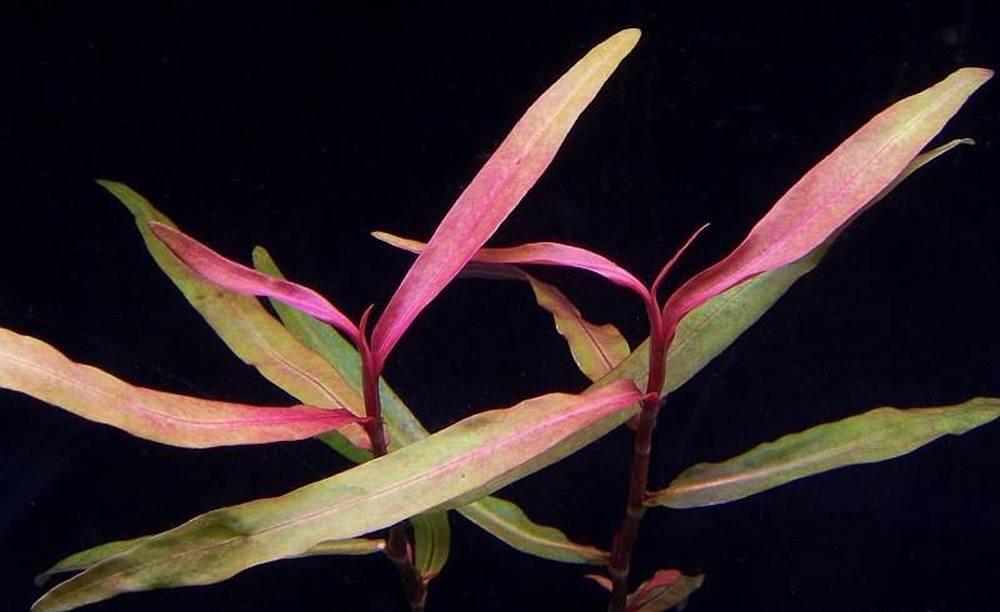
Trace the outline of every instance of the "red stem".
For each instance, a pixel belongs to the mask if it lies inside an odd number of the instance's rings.
[[[650,323],[649,367],[646,394],[642,402],[634,437],[633,452],[630,474],[630,483],[625,515],[613,543],[609,566],[609,572],[612,583],[612,592],[608,612],[626,612],[629,572],[632,553],[646,509],[644,503],[647,493],[652,437],[660,407],[661,392],[665,378],[665,356],[669,338],[655,296],[651,290],[645,301]]]
[[[379,389],[380,373],[364,334],[370,308],[362,316],[360,338],[357,347],[362,359],[363,391],[367,421],[364,426],[370,438],[373,453],[376,458],[388,454],[388,442],[384,423],[381,416],[381,405]],[[386,556],[397,568],[412,612],[423,612],[427,595],[427,584],[413,563],[408,533],[408,523],[404,521],[390,527],[384,551]]]

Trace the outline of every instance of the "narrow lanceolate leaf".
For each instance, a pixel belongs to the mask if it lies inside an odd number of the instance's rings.
[[[977,398],[958,405],[943,407],[910,409],[880,408],[836,422],[825,424],[766,443],[732,459],[719,463],[698,464],[682,472],[667,488],[652,494],[646,504],[682,508],[698,507],[734,501],[804,477],[850,465],[878,462],[904,455],[945,435],[959,435],[992,421],[1000,415],[1000,398]]]
[[[413,517],[409,520],[413,530],[414,565],[424,580],[429,581],[439,574],[448,560],[450,549],[450,529],[447,512],[434,512]]]
[[[671,392],[679,388],[730,345],[765,313],[797,280],[816,267],[839,234],[836,233],[801,259],[744,281],[709,300],[684,316],[677,327],[675,338],[668,351],[665,390]],[[641,388],[645,388],[648,369],[648,341],[644,341],[618,366],[598,383],[603,384],[622,379],[632,380]],[[971,139],[957,139],[917,156],[892,183],[868,205],[875,203],[915,171],[960,144],[972,144]]]
[[[487,530],[520,551],[543,558],[568,563],[603,565],[608,561],[608,553],[597,548],[571,542],[561,530],[533,523],[518,506],[510,502],[491,496],[459,509],[462,514],[469,520]]]
[[[703,584],[704,575],[688,576],[676,570],[658,570],[650,580],[644,582],[627,598],[627,612],[663,612],[684,604],[693,592]]]
[[[280,300],[332,325],[353,339],[359,338],[360,334],[356,326],[342,313],[319,294],[311,289],[282,279],[278,279],[227,259],[179,230],[154,221],[149,224],[154,234],[180,259],[191,269],[216,286],[244,295],[268,297]]]
[[[570,267],[589,271],[599,275],[620,286],[631,289],[644,298],[648,293],[646,287],[632,274],[604,256],[582,248],[554,242],[540,242],[502,248],[481,248],[469,261],[486,264],[531,264]],[[424,243],[385,232],[373,232],[374,237],[393,246],[415,253],[422,253],[428,246]]]
[[[427,248],[410,268],[373,331],[372,344],[377,363],[381,363],[419,313],[459,272],[517,205],[549,165],[572,126],[620,62],[636,45],[640,35],[638,30],[630,29],[618,33],[595,47],[534,102],[453,205],[434,233]]]
[[[234,354],[274,384],[304,404],[324,407],[345,406],[357,415],[365,415],[362,396],[328,363],[298,340],[254,298],[222,290],[207,282],[181,262],[150,230],[148,222],[153,221],[172,226],[172,222],[139,194],[121,183],[103,180],[97,182],[124,204],[134,217],[136,225],[150,254],[158,265]],[[360,431],[350,441],[359,447],[367,444],[367,437]]]
[[[991,70],[964,67],[929,89],[896,103],[872,119],[814,167],[779,200],[751,231],[742,244],[721,261],[695,276],[673,294],[664,308],[666,321],[672,324],[703,302],[750,277],[780,267],[803,257],[838,231],[866,207],[900,176],[925,145],[937,134],[974,91],[992,76]]]
[[[90,420],[114,426],[136,436],[174,446],[200,448],[305,439],[328,431],[350,427],[359,428],[360,418],[343,409],[322,409],[304,406],[286,407],[264,407],[213,401],[134,386],[93,367],[73,362],[51,346],[39,340],[0,328],[0,387],[24,393]]]
[[[566,339],[576,363],[583,373],[593,381],[603,376],[629,354],[628,343],[613,325],[596,326],[586,321],[575,306],[557,289],[507,264],[535,264],[558,265],[589,270],[645,296],[646,290],[634,276],[602,256],[579,248],[555,243],[535,243],[511,248],[482,248],[469,265],[479,264],[471,274],[499,278],[525,280],[530,283],[538,304],[553,315],[558,332]],[[426,245],[421,242],[404,238],[385,232],[373,232],[374,237],[393,246],[415,253],[421,252]]]
[[[361,360],[355,346],[326,324],[299,310],[288,306],[278,300],[272,300],[271,304],[286,327],[309,348],[325,359],[360,397],[362,392]],[[389,431],[389,446],[392,450],[426,437],[429,433],[384,379],[380,379],[380,393],[382,413]],[[256,270],[277,278],[284,278],[276,263],[264,248],[256,247],[252,253]]]
[[[593,547],[571,542],[559,529],[533,523],[516,504],[491,496],[456,509],[460,513],[472,522],[519,551],[552,560],[573,563],[603,564],[607,554]],[[274,306],[282,320],[305,344],[330,361],[352,385],[360,389],[360,376],[354,373],[360,371],[360,359],[355,348],[327,325],[302,312],[275,301]],[[390,448],[394,450],[423,439],[429,435],[410,410],[383,379],[380,388],[383,412],[390,434]],[[265,250],[259,247],[253,252],[256,269],[280,278],[281,272]],[[322,436],[323,441],[331,443],[327,436]],[[347,453],[348,458],[354,459],[351,453]]]
[[[466,504],[566,456],[630,418],[641,394],[632,384],[624,381],[583,395],[552,394],[529,400],[509,409],[488,411],[467,418],[417,443],[279,497],[258,500],[209,512],[95,565],[51,590],[33,606],[37,612],[66,610],[126,592],[169,586],[205,584],[223,580],[245,569],[270,561],[300,555],[322,541],[352,538],[392,525],[417,514]]]
[[[151,535],[127,540],[110,542],[87,549],[64,558],[35,578],[36,585],[41,586],[56,574],[81,571],[89,568],[100,562],[128,551],[149,540]],[[318,544],[299,556],[303,557],[327,555],[364,555],[384,551],[385,544],[384,540],[378,539],[354,538],[353,539],[325,542]]]

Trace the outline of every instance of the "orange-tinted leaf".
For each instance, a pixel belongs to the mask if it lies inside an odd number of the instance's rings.
[[[350,427],[359,428],[360,418],[343,409],[324,409],[302,406],[282,408],[254,406],[214,401],[179,395],[133,386],[98,369],[73,362],[45,342],[0,328],[0,387],[22,392],[91,420],[111,425],[139,437],[175,446],[197,448],[305,439],[328,431]]]

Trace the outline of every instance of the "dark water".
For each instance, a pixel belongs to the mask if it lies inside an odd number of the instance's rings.
[[[72,356],[139,384],[218,399],[283,404],[289,399],[234,359],[152,265],[123,209],[90,181],[97,176],[125,181],[145,194],[183,227],[229,256],[248,261],[251,246],[265,244],[290,276],[323,292],[352,316],[387,301],[410,260],[367,238],[376,228],[425,237],[529,102],[591,45],[624,26],[642,27],[643,40],[578,124],[551,169],[500,231],[495,244],[557,239],[598,249],[646,279],[701,222],[714,224],[677,270],[679,280],[725,254],[794,180],[877,110],[965,65],[1000,66],[997,14],[983,3],[872,5],[862,12],[812,6],[764,11],[715,2],[518,9],[505,4],[450,12],[396,11],[366,7],[216,10],[188,2],[160,2],[114,12],[66,4],[7,17],[4,98],[13,105],[0,122],[0,154],[4,159],[0,325],[48,340]],[[997,251],[998,85],[992,82],[947,126],[943,138],[971,136],[979,141],[929,166],[852,227],[817,271],[803,280],[749,333],[673,397],[659,427],[652,479],[658,486],[695,461],[722,460],[779,435],[883,405],[941,405],[1000,392],[997,370],[1000,255]],[[992,610],[1000,544],[999,426],[992,425],[893,462],[832,473],[717,509],[648,513],[634,566],[637,577],[667,566],[708,575],[687,610],[860,610],[876,612]],[[166,529],[210,508],[279,494],[346,467],[322,446],[308,443],[189,452],[140,441],[12,393],[0,395],[0,610],[24,611],[41,593],[31,578],[56,559],[91,545]],[[437,429],[484,408],[510,405],[532,395],[586,385],[524,287],[467,280],[451,287],[418,321],[394,354],[387,376],[430,428]],[[373,557],[288,561],[256,568],[220,585],[124,596],[95,606],[92,610],[403,610],[392,565]],[[603,597],[578,568],[521,556],[455,515],[451,562],[432,586],[429,610],[601,610]],[[541,523],[559,525],[574,539],[606,546],[622,512],[629,438],[618,431],[568,460],[502,491]],[[646,335],[640,307],[631,297],[582,274],[547,272],[595,322],[615,322],[634,343]]]

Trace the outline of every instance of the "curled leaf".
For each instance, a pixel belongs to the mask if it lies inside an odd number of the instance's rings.
[[[439,574],[448,560],[450,549],[450,529],[447,512],[433,512],[427,514],[415,516],[410,519],[413,531],[414,565],[419,572],[424,581],[429,581]]]
[[[360,337],[357,327],[342,313],[319,294],[311,289],[285,280],[272,277],[227,259],[179,230],[152,220],[150,227],[154,234],[180,259],[190,268],[210,282],[222,288],[241,294],[278,299],[332,325],[355,340]]]

